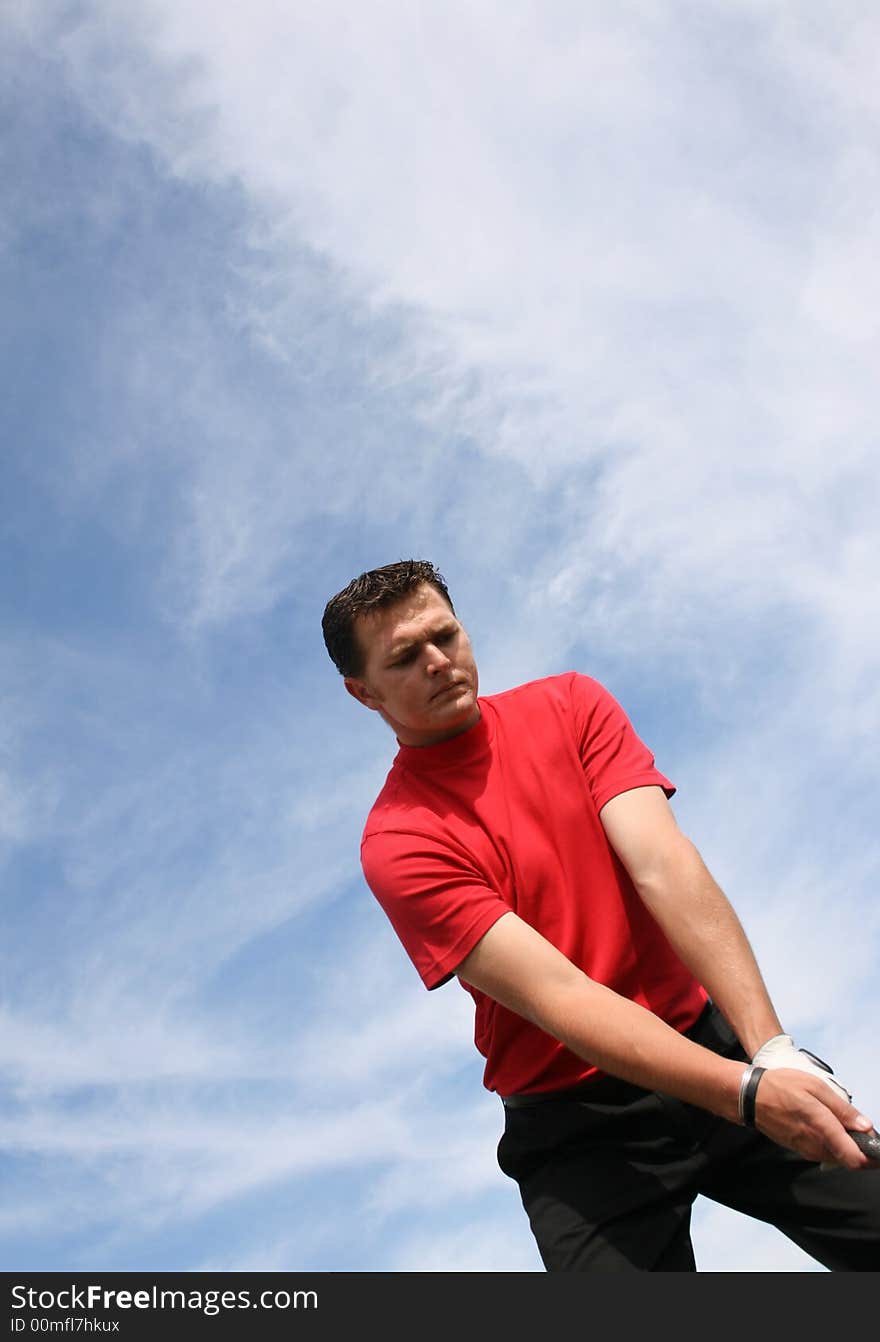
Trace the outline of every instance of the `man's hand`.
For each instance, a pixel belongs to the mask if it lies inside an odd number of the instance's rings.
[[[784,1034],[779,1034],[767,1041],[755,1054],[752,1059],[753,1064],[765,1068],[786,1068],[805,1071],[825,1081],[837,1093],[848,1101],[852,1098],[851,1093],[834,1077],[833,1070],[825,1063],[807,1051],[796,1047],[791,1036]]]
[[[823,1082],[844,1102],[846,1109],[841,1114],[836,1108],[831,1111],[837,1113],[843,1126],[847,1131],[865,1135],[874,1132],[870,1121],[853,1109],[851,1093],[837,1080],[828,1064],[807,1051],[796,1047],[791,1035],[779,1034],[767,1041],[753,1056],[752,1063],[765,1069],[782,1069],[803,1072]],[[826,1168],[844,1164],[850,1168],[858,1168],[876,1162],[877,1158],[869,1159],[872,1153],[863,1143],[854,1142],[851,1137],[842,1146],[839,1132],[830,1133],[826,1118],[822,1116],[822,1132],[828,1132],[832,1143],[827,1152],[817,1157]],[[862,1161],[857,1164],[851,1160],[853,1145],[864,1154]],[[763,1086],[766,1078],[762,1078],[759,1089]],[[841,1159],[842,1152],[850,1159]],[[761,1123],[761,1129],[771,1136]]]
[[[824,1074],[812,1074],[802,1067],[771,1066],[761,1078],[756,1091],[755,1126],[773,1141],[794,1150],[809,1160],[854,1169],[870,1168],[873,1162],[859,1149],[847,1130],[870,1133],[872,1123],[839,1093],[839,1088],[827,1084]]]

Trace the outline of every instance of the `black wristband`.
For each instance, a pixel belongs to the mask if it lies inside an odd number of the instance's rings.
[[[756,1091],[761,1078],[766,1069],[754,1065],[746,1069],[742,1079],[739,1101],[739,1113],[743,1125],[755,1128]]]

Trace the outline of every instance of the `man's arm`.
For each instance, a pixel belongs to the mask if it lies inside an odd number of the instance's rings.
[[[686,1038],[649,1011],[589,978],[529,924],[509,911],[487,931],[455,971],[462,980],[534,1024],[603,1071],[649,1089],[657,1089],[737,1122],[739,1089],[744,1063],[724,1058]],[[811,1160],[835,1162],[855,1169],[869,1164],[843,1127],[871,1127],[850,1104],[833,1093],[824,1082],[805,1073],[780,1069],[763,1075],[758,1093],[759,1126],[768,1136]]]
[[[754,955],[736,913],[706,867],[694,844],[681,832],[661,787],[642,787],[617,795],[601,809],[600,818],[610,843],[631,878],[639,894],[684,963],[706,989],[751,1057],[768,1039],[783,1032]]]
[[[455,971],[460,978],[536,1025],[606,1072],[650,1089],[661,1089],[736,1121],[739,1083],[745,1064],[723,1058],[693,1043],[652,1013],[587,976],[529,924],[512,912],[502,915]],[[667,1084],[674,1077],[674,1088]]]
[[[664,793],[660,787],[641,787],[616,796],[601,809],[600,818],[613,849],[627,870],[639,894],[688,968],[695,974],[729,1022],[751,1057],[769,1040],[784,1033],[748,940],[734,909],[709,872],[694,845],[680,830]],[[757,1112],[761,1129],[805,1155],[804,1148],[767,1128],[771,1095],[766,1073],[762,1079]],[[837,1115],[846,1127],[868,1130],[871,1123],[851,1107],[851,1116]],[[784,1068],[781,1080],[789,1087],[793,1071]],[[818,1096],[827,1100],[827,1089]]]

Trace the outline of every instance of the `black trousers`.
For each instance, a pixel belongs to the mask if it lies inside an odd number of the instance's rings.
[[[698,1194],[773,1225],[829,1270],[880,1271],[880,1170],[825,1170],[770,1141],[755,1130],[741,1127],[681,1101],[607,1077],[560,1097],[521,1107],[505,1107],[505,1130],[498,1147],[498,1164],[517,1184],[547,1271],[697,1271],[690,1230],[691,1208]],[[724,1056],[747,1058],[722,1014],[711,1003],[687,1035]]]

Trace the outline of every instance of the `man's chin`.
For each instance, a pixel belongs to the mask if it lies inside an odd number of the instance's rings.
[[[480,708],[469,691],[464,694],[458,696],[452,693],[443,697],[437,705],[440,709],[439,720],[450,729],[464,730],[469,727],[476,724],[480,717]]]
[[[403,744],[426,745],[436,744],[465,732],[477,724],[481,716],[479,708],[475,703],[460,705],[451,694],[448,698],[453,701],[448,711],[436,711],[436,704],[430,725],[426,722],[421,729],[406,729],[404,733],[398,732],[398,738]]]

